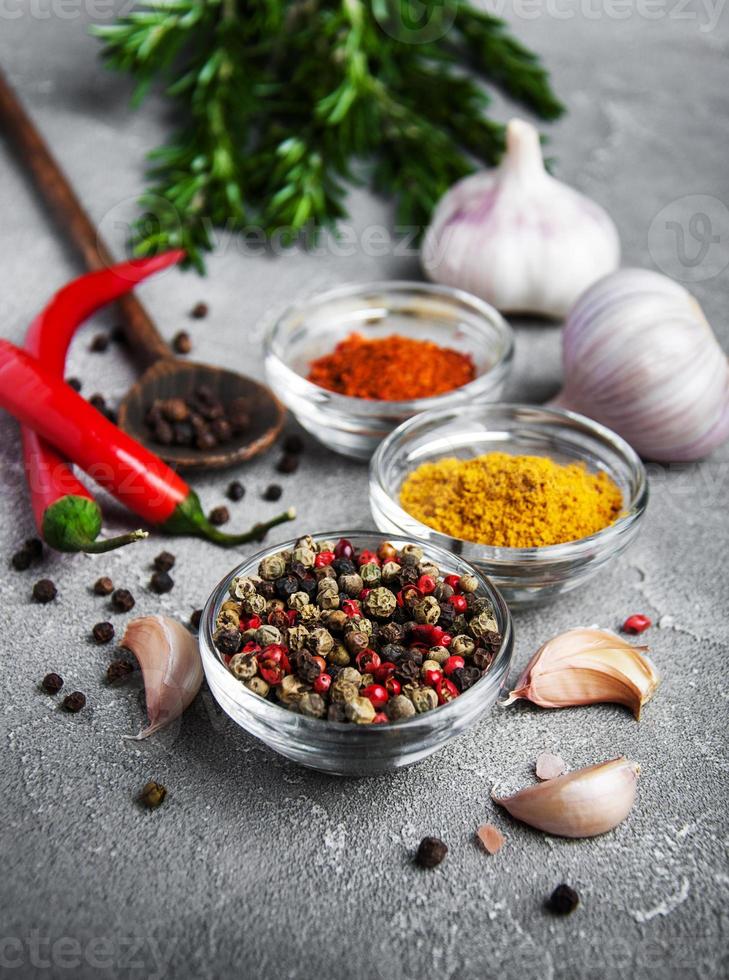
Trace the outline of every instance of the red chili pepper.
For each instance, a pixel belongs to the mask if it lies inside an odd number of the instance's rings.
[[[0,405],[51,443],[65,456],[73,461],[132,510],[167,533],[199,535],[222,546],[232,546],[262,538],[268,529],[293,518],[296,512],[290,510],[241,534],[227,535],[210,523],[204,514],[198,497],[178,475],[158,457],[114,425],[31,355],[0,338]]]
[[[634,614],[627,619],[623,624],[622,629],[623,632],[634,634],[639,634],[651,627],[652,623],[649,617],[643,614]]]
[[[96,540],[102,526],[101,510],[90,492],[76,477],[68,463],[30,428],[23,426],[21,430],[25,471],[38,531],[49,546],[59,551],[70,552],[82,551],[94,553],[106,552],[147,536],[146,532],[139,530],[109,539]],[[24,347],[44,363],[53,374],[63,377],[67,352],[72,338],[80,325],[98,309],[125,294],[149,276],[179,261],[185,255],[180,249],[157,256],[121,264],[77,278],[61,289],[28,328]]]

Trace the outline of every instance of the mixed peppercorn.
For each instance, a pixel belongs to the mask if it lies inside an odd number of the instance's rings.
[[[384,540],[375,551],[356,552],[350,541],[316,542],[308,535],[297,540],[292,550],[269,555],[260,562],[257,575],[236,577],[230,584],[230,599],[221,604],[213,640],[227,668],[252,692],[306,716],[357,724],[386,723],[411,717],[451,701],[476,683],[487,671],[502,641],[491,601],[477,594],[479,582],[475,575],[446,575],[413,543],[399,549]]]

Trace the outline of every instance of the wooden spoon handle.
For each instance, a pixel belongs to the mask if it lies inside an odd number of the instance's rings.
[[[0,70],[0,129],[20,153],[33,179],[36,188],[52,212],[60,229],[75,247],[88,270],[93,271],[113,265],[115,261],[109,249],[99,234],[49,148]],[[130,348],[147,366],[161,358],[172,358],[172,352],[159,333],[145,308],[133,294],[128,294],[116,302],[123,319],[123,330]]]

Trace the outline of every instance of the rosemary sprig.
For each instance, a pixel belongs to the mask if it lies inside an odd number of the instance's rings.
[[[409,0],[144,0],[115,24],[93,28],[104,43],[103,56],[110,67],[130,74],[136,82],[135,100],[139,102],[153,85],[163,85],[181,123],[169,141],[151,154],[148,186],[142,199],[143,213],[134,230],[135,248],[140,255],[176,245],[186,248],[193,262],[202,270],[202,252],[212,247],[215,227],[236,232],[254,226],[291,244],[300,234],[334,226],[346,213],[343,203],[347,184],[353,182],[351,163],[365,161],[373,188],[396,199],[399,221],[423,228],[436,201],[454,181],[480,164],[496,163],[503,149],[503,126],[486,116],[489,100],[482,82],[494,84],[544,118],[553,119],[563,111],[537,58],[510,35],[504,22],[459,0],[419,2],[428,17],[414,20]]]

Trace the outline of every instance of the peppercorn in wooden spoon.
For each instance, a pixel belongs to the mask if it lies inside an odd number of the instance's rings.
[[[119,407],[119,427],[179,469],[206,469],[226,467],[251,458],[268,448],[279,435],[284,419],[284,408],[267,387],[252,379],[229,370],[177,359],[157,330],[147,312],[135,296],[130,294],[118,299],[124,334],[129,348],[147,370],[130,391]],[[0,72],[0,122],[6,135],[20,153],[37,189],[89,270],[98,270],[114,264],[114,260],[39,132]],[[218,436],[200,411],[192,412],[203,424],[185,419],[179,421],[190,439],[180,439],[164,444],[147,422],[149,410],[158,402],[200,400],[201,391],[207,400],[207,412],[247,421],[246,425],[217,426]]]

